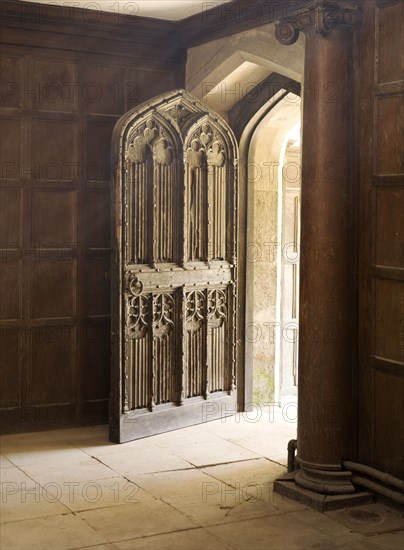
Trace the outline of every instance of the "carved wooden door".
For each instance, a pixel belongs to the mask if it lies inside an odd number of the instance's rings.
[[[131,111],[117,122],[113,136],[114,204],[114,240],[112,320],[113,347],[113,373],[110,424],[110,440],[122,442],[234,414],[236,409],[236,341],[238,197],[237,178],[237,145],[231,130],[221,119],[184,91],[175,91],[159,97]]]

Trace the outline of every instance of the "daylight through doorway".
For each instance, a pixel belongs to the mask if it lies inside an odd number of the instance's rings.
[[[246,368],[253,371],[253,404],[261,407],[267,404],[278,403],[283,407],[297,399],[299,274],[300,226],[300,185],[301,179],[300,160],[301,104],[300,97],[290,93],[269,111],[258,125],[252,137],[248,155],[248,188],[246,296],[247,309],[246,314]]]

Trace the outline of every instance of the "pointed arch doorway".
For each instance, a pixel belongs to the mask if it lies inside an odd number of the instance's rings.
[[[233,133],[225,122],[185,91],[179,90],[158,97],[124,115],[115,127],[112,146],[113,198],[112,332],[113,336],[112,367],[112,389],[110,411],[110,439],[120,443],[234,414],[242,398],[237,390],[243,367],[237,347],[237,294],[238,276],[237,253],[239,223],[238,206],[238,148]]]
[[[248,205],[245,214],[245,287],[246,291],[245,328],[245,407],[251,408],[277,404],[284,408],[293,403],[291,410],[296,411],[297,391],[300,233],[300,188],[301,174],[300,163],[301,97],[292,91],[282,89],[260,108],[246,125],[240,140],[240,188],[246,192],[243,201]],[[294,415],[286,421],[296,423]]]

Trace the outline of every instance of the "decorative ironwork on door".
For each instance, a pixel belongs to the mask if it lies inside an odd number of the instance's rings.
[[[238,198],[237,173],[237,147],[234,136],[226,123],[186,92],[180,90],[163,95],[135,109],[120,119],[114,131],[113,142],[114,189],[113,328],[113,389],[111,401],[111,440],[124,441],[204,421],[207,404],[211,404],[211,418],[234,413],[236,405],[236,341]]]

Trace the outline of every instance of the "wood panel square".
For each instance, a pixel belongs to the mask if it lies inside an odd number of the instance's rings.
[[[84,400],[91,400],[108,398],[110,387],[110,324],[86,324],[84,332]]]
[[[19,248],[21,241],[21,189],[0,189],[0,248]]]
[[[404,28],[403,24],[404,14],[404,4],[397,3],[396,5],[387,6],[379,10],[379,82],[381,83],[398,81],[403,80],[404,70]]]
[[[86,264],[85,289],[85,305],[86,315],[91,316],[108,316],[110,313],[110,260],[109,256],[101,258],[94,257],[87,259]]]
[[[50,245],[57,248],[74,247],[77,242],[77,190],[61,190],[39,189],[32,191],[32,245],[38,245],[45,247]]]
[[[97,122],[88,122],[86,134],[86,149],[87,153],[86,170],[87,179],[91,181],[110,181],[110,165],[111,145],[112,133],[115,123],[115,121],[105,123]]]
[[[404,283],[396,281],[380,279],[376,279],[375,284],[375,355],[390,360],[404,362]]]
[[[4,253],[4,261],[0,261],[0,319],[17,319],[21,318],[21,297],[22,287],[20,262],[19,260],[7,259],[7,253]]]
[[[402,420],[404,417],[404,372],[402,377],[396,376],[379,371],[375,371],[375,400],[374,404],[375,418],[375,431],[374,454],[375,467],[392,475],[402,479],[404,476],[404,456],[403,452],[404,444],[404,434],[402,428]]]
[[[129,109],[135,106],[139,103],[143,102],[155,96],[168,91],[173,87],[172,83],[173,79],[172,73],[168,71],[146,70],[140,70],[136,69],[134,73],[134,81],[127,84],[126,89],[128,108]]]
[[[0,331],[0,346],[1,350],[0,359],[0,407],[18,407],[21,403],[21,371],[20,367],[21,363],[20,356],[19,333],[16,329],[6,328],[2,327]]]
[[[77,173],[78,145],[78,130],[77,123],[73,121],[34,120],[33,125],[33,134],[32,138],[33,150],[33,169],[37,175],[37,179],[50,182],[55,181],[72,181]]]
[[[385,189],[377,189],[376,194],[376,265],[382,265],[400,267],[404,267],[404,189],[390,188]]]
[[[86,112],[92,114],[111,114],[120,115],[124,113],[124,82],[125,72],[123,67],[95,65],[97,66],[89,65],[86,72],[86,83],[85,87],[84,100],[86,107]]]
[[[61,258],[61,251],[51,250],[53,251],[37,251],[39,258],[34,260],[32,264],[31,301],[31,314],[33,318],[64,318],[73,317],[75,313],[76,281],[76,261],[68,258]]]
[[[109,190],[93,190],[87,189],[85,193],[84,208],[84,231],[87,247],[106,248],[110,247],[110,233],[111,211],[111,199]]]
[[[0,70],[1,100],[1,107],[21,107],[23,94],[24,93],[22,76],[23,70],[23,58],[20,56],[15,56],[4,54],[0,56]]]
[[[76,348],[75,327],[55,326],[50,331],[48,327],[40,327],[31,333],[31,359],[29,383],[29,404],[36,405],[68,403],[73,401],[74,395],[74,380],[76,357]]]
[[[6,183],[13,180],[20,179],[23,172],[22,160],[23,130],[23,119],[2,117],[1,126],[2,136],[4,136],[0,141],[1,175],[2,182]]]
[[[402,96],[393,96],[395,97],[379,98],[377,102],[377,173],[381,175],[386,174],[404,174],[404,123],[404,102]]]
[[[44,59],[34,59],[33,63],[34,69],[34,108],[47,111],[69,112],[73,112],[77,111],[78,105],[78,97],[79,85],[77,63],[66,61],[56,61]]]

